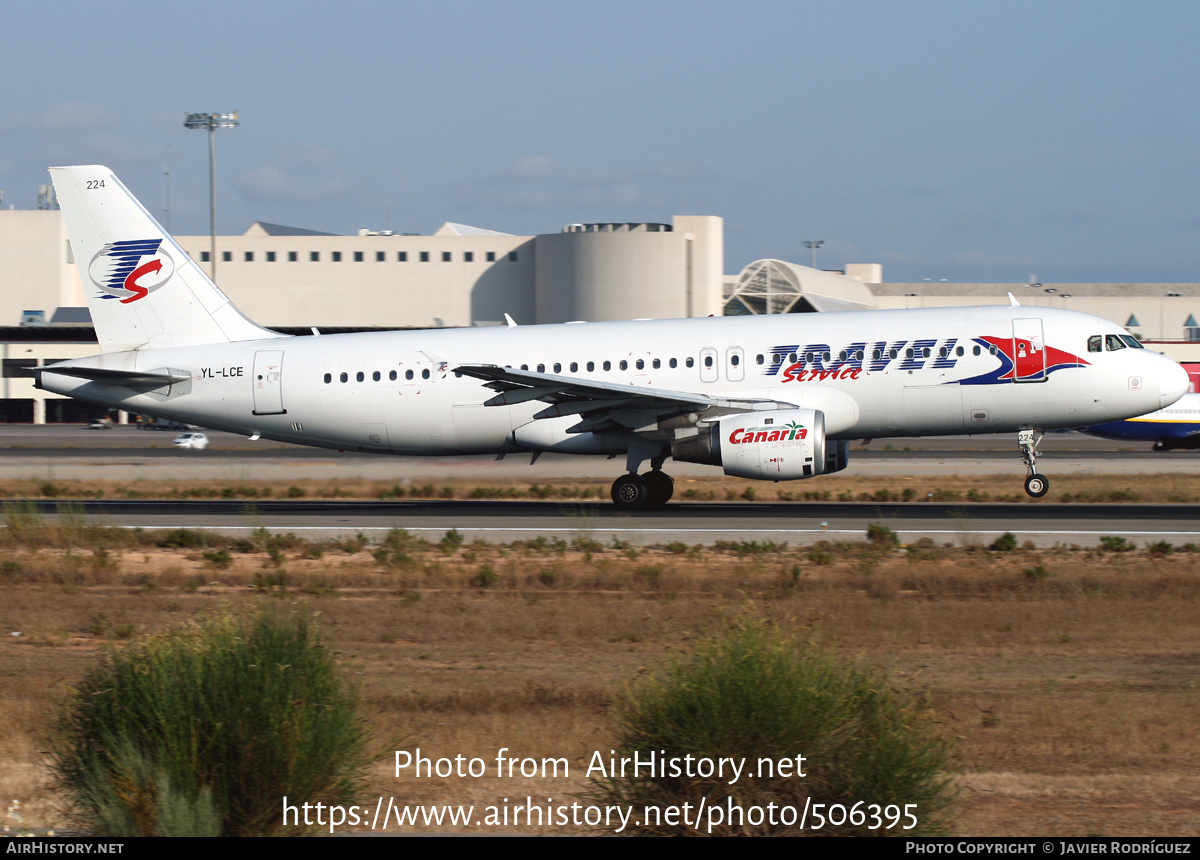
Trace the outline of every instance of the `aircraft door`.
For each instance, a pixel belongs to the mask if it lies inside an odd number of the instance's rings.
[[[1043,321],[1039,318],[1013,320],[1013,340],[1014,382],[1044,382],[1046,378],[1046,354],[1043,331]]]
[[[253,372],[253,415],[287,414],[282,402],[282,386],[281,377],[284,352],[280,350],[257,350],[255,354]]]
[[[738,382],[743,380],[745,375],[744,360],[744,352],[742,348],[738,347],[732,347],[726,350],[726,378],[730,381]]]
[[[705,348],[700,351],[699,361],[700,377],[702,382],[716,382],[718,378],[717,355],[717,350],[713,348]]]

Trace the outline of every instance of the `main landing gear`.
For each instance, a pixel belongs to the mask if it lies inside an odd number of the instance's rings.
[[[1048,493],[1049,481],[1047,477],[1036,472],[1037,447],[1044,433],[1030,429],[1018,431],[1018,443],[1024,463],[1030,472],[1025,482],[1025,489],[1028,495],[1035,498],[1040,498]]]
[[[612,485],[611,496],[616,507],[628,510],[664,506],[673,495],[674,483],[672,478],[661,470],[669,452],[661,446],[646,440],[634,439],[627,452],[627,473],[617,478]],[[651,460],[651,470],[639,476],[637,471],[646,458]]]
[[[641,475],[631,473],[622,475],[613,482],[611,493],[613,502],[620,508],[633,509],[664,506],[672,497],[674,485],[673,479],[660,469],[653,469]]]

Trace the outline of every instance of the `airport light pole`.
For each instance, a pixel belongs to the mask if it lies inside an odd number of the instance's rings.
[[[811,252],[811,267],[815,269],[817,267],[816,258],[817,249],[824,244],[824,240],[811,240],[802,242]]]
[[[188,113],[185,119],[185,127],[191,129],[207,129],[209,133],[210,199],[210,277],[216,282],[216,265],[217,261],[215,240],[216,232],[215,197],[215,129],[220,128],[235,128],[239,125],[238,112],[228,113]]]

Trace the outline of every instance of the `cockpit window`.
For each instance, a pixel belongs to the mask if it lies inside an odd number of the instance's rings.
[[[1103,351],[1103,339],[1101,335],[1095,335],[1088,338],[1087,344],[1088,352],[1093,353],[1098,353]]]
[[[1126,345],[1119,335],[1110,334],[1105,336],[1106,350],[1109,351],[1114,351],[1126,348]]]
[[[1129,334],[1124,334],[1119,337],[1130,347],[1136,349],[1143,349],[1145,348],[1137,338]]]

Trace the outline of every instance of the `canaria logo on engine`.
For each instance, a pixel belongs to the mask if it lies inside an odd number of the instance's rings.
[[[166,283],[175,271],[175,264],[171,257],[160,249],[162,239],[121,241],[106,244],[91,261],[88,272],[92,281],[101,291],[101,298],[118,300],[122,303],[129,303],[140,300]]]

